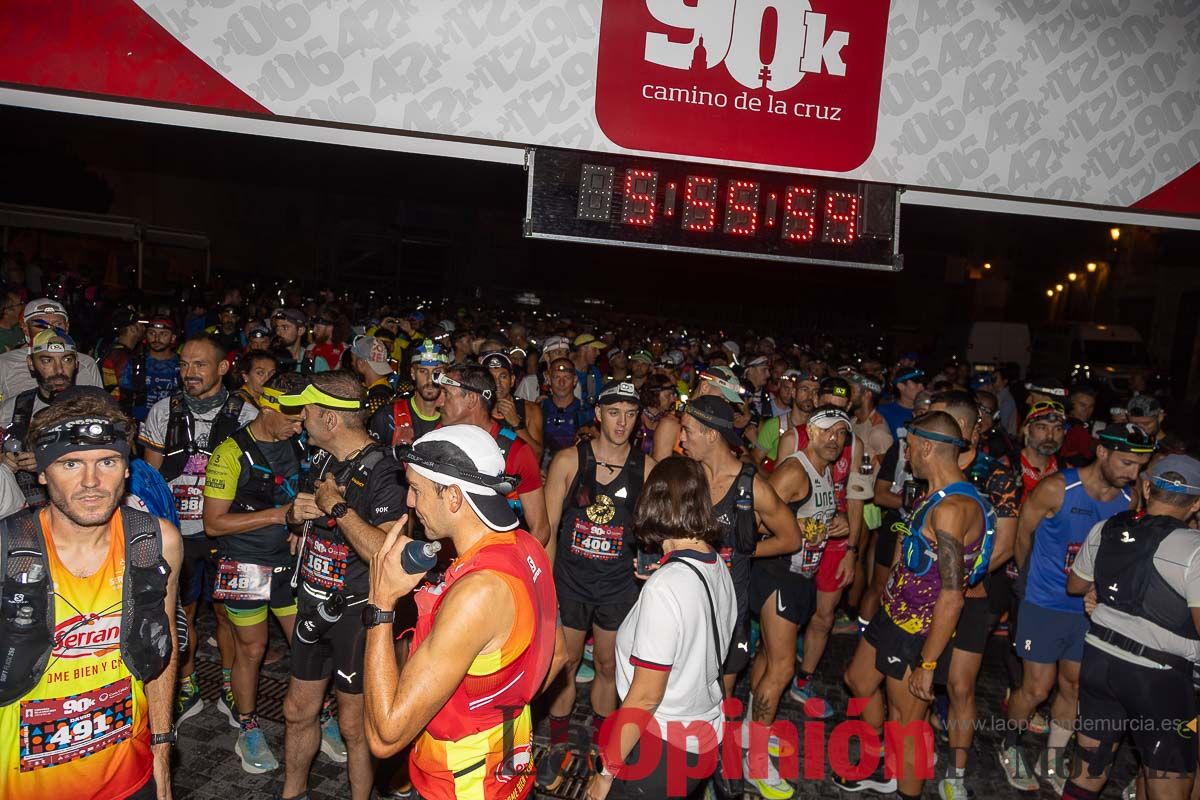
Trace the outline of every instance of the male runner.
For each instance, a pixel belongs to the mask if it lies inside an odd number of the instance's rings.
[[[1057,402],[1048,401],[1036,404],[1031,407],[1023,425],[1024,445],[1020,454],[1020,465],[1024,494],[1028,495],[1041,480],[1060,469],[1056,456],[1063,443],[1065,415],[1063,406]]]
[[[312,331],[312,342],[307,349],[307,356],[313,359],[322,358],[329,366],[332,371],[341,367],[342,357],[347,347],[346,342],[334,342],[334,335],[336,326],[335,311],[329,308],[322,308],[311,321]]]
[[[753,451],[755,457],[762,466],[769,471],[780,461],[779,449],[781,440],[786,433],[804,426],[815,408],[820,387],[820,380],[809,371],[795,375],[795,388],[791,398],[790,408],[787,414],[766,420],[759,425],[758,432]],[[711,368],[715,370],[725,368]]]
[[[639,396],[631,381],[606,383],[599,395],[595,413],[599,429],[598,437],[562,451],[552,460],[545,489],[550,529],[556,533],[547,548],[554,566],[555,580],[568,661],[562,686],[552,697],[549,710],[551,752],[539,764],[538,785],[550,792],[558,788],[573,757],[568,745],[569,728],[576,692],[574,679],[589,632],[593,637],[594,678],[591,684],[592,748],[599,748],[599,733],[606,717],[618,708],[615,669],[615,642],[617,629],[637,600],[638,588],[635,578],[636,542],[632,525],[634,510],[643,481],[656,463],[630,444],[640,410]]]
[[[50,506],[38,512],[22,511],[1,521],[4,545],[0,558],[5,618],[0,656],[5,666],[0,687],[0,797],[27,800],[170,800],[170,749],[175,740],[171,717],[175,678],[175,601],[182,547],[178,531],[169,522],[120,506],[128,473],[130,420],[102,398],[80,397],[41,411],[29,432],[40,475],[50,497]]]
[[[1165,417],[1165,413],[1156,398],[1151,395],[1137,395],[1130,400],[1126,408],[1126,413],[1128,421],[1141,427],[1159,443],[1167,435],[1162,427]]]
[[[441,346],[428,339],[424,339],[411,355],[410,375],[414,386],[414,394],[404,397],[399,397],[379,409],[369,418],[368,433],[386,446],[410,443],[440,425],[441,414],[438,403],[442,390],[436,378],[449,362]]]
[[[180,365],[179,358],[175,351],[176,336],[174,320],[164,317],[151,319],[146,325],[141,353],[133,356],[126,364],[119,378],[119,398],[122,408],[139,422],[145,420],[151,406],[174,393],[178,384]]]
[[[980,579],[988,564],[985,538],[992,534],[989,505],[966,479],[958,464],[958,453],[966,444],[957,421],[941,411],[926,413],[908,422],[907,453],[914,475],[928,482],[928,494],[909,521],[901,558],[892,571],[880,607],[858,645],[845,678],[854,698],[867,701],[861,718],[880,732],[884,721],[882,683],[886,692],[888,718],[903,728],[924,720],[933,696],[934,671],[955,630],[964,601],[963,592],[970,581]],[[893,777],[885,777],[883,760],[874,774],[858,782],[835,775],[834,781],[845,791],[872,790],[882,792],[898,790],[901,800],[917,800],[932,766],[932,738],[907,736],[886,742]]]
[[[371,336],[361,336],[356,338],[350,349],[351,354],[350,359],[351,369],[359,378],[366,390],[365,411],[368,418],[381,408],[391,402],[396,394],[393,382],[394,372],[389,357],[388,349],[381,339]]]
[[[302,311],[292,308],[281,308],[273,312],[270,319],[273,334],[272,347],[277,351],[281,372],[295,371],[305,375],[329,370],[330,366],[322,356],[307,354],[304,340],[309,324],[307,315]]]
[[[752,465],[742,463],[732,451],[744,441],[735,428],[733,407],[723,397],[706,395],[691,400],[684,409],[680,442],[685,454],[704,466],[715,515],[722,528],[720,552],[731,572],[738,600],[738,622],[732,645],[722,671],[727,689],[731,689],[738,675],[749,663],[749,619],[751,559],[789,555],[800,549],[801,532],[791,511],[765,479],[757,474]],[[771,535],[759,540],[760,525]]]
[[[480,364],[490,372],[497,386],[497,398],[493,414],[493,418],[515,432],[517,436],[529,445],[540,463],[543,455],[543,420],[541,407],[535,403],[514,397],[512,393],[514,385],[513,363],[508,355],[502,352],[497,351],[486,353],[480,357]]]
[[[492,436],[475,425],[450,425],[422,436],[403,456],[407,464],[410,503],[431,541],[450,539],[459,557],[437,585],[423,587],[415,594],[419,615],[409,657],[401,672],[397,667],[390,624],[396,602],[420,584],[424,575],[404,572],[400,553],[412,540],[399,534],[403,524],[395,524],[370,564],[370,594],[363,621],[368,625],[365,671],[366,731],[373,754],[387,758],[415,741],[410,760],[411,777],[422,798],[433,800],[473,797],[482,800],[523,800],[534,787],[530,702],[546,682],[556,651],[554,582],[544,547],[522,529],[506,498],[505,459]]]
[[[279,767],[259,727],[256,708],[259,672],[269,642],[268,609],[272,612],[290,645],[297,603],[291,581],[293,570],[288,525],[318,517],[320,510],[294,503],[305,449],[299,442],[300,416],[280,406],[280,395],[298,393],[306,379],[294,372],[282,372],[273,378],[260,400],[260,414],[215,447],[206,467],[203,519],[205,532],[216,540],[218,564],[213,596],[223,603],[234,633],[233,692],[240,731],[234,747],[244,771],[254,774],[272,771]]]
[[[1098,603],[1092,613],[1081,666],[1078,748],[1087,766],[1075,772],[1061,795],[1069,800],[1097,800],[1123,735],[1129,733],[1139,751],[1148,795],[1153,800],[1185,800],[1198,762],[1195,737],[1196,697],[1191,675],[1200,658],[1200,534],[1188,526],[1200,509],[1200,463],[1188,456],[1170,455],[1151,466],[1140,487],[1146,513],[1123,512],[1092,528],[1068,575],[1068,591],[1079,596],[1094,589]]]
[[[44,328],[35,334],[27,359],[28,371],[36,377],[37,386],[5,399],[0,406],[0,425],[5,428],[3,463],[12,470],[27,505],[31,508],[41,508],[48,501],[44,486],[39,480],[36,459],[27,435],[34,414],[48,406],[55,396],[75,384],[79,363],[75,344],[68,334]]]
[[[924,371],[914,366],[898,370],[892,382],[895,393],[895,401],[879,406],[878,411],[886,419],[895,438],[900,438],[902,430],[907,422],[913,418],[915,401],[918,394],[925,390],[926,378]]]
[[[596,364],[600,353],[608,346],[591,334],[581,334],[574,339],[571,359],[576,370],[585,416],[590,419],[594,410],[599,394],[604,382],[604,378]]]
[[[631,381],[640,391],[647,378],[650,374],[653,366],[653,357],[647,350],[638,350],[631,355],[628,360],[631,377]]]
[[[1036,772],[1061,794],[1066,773],[1060,762],[1075,723],[1078,699],[1079,671],[1088,625],[1081,598],[1067,594],[1067,578],[1075,557],[1093,526],[1130,507],[1131,495],[1127,488],[1150,458],[1155,448],[1152,438],[1142,429],[1130,423],[1109,426],[1100,434],[1096,460],[1085,468],[1068,468],[1044,478],[1027,497],[1020,511],[1014,554],[1026,584],[1017,624],[1015,645],[1024,665],[1022,685],[1010,695],[1005,741],[998,755],[1009,784],[1020,791],[1037,791],[1037,781],[1030,772],[1019,745],[1020,729],[1057,684],[1058,692],[1051,707],[1052,717],[1046,755],[1035,763]]]
[[[581,432],[585,430],[590,434],[594,416],[583,400],[577,396],[578,374],[572,361],[564,357],[559,357],[550,362],[548,368],[550,395],[541,401],[545,447],[544,462],[562,450],[574,446]]]
[[[745,401],[751,416],[751,424],[759,424],[773,416],[771,397],[767,387],[770,376],[770,362],[768,356],[759,356],[752,359],[747,363],[742,377],[742,381],[745,389]]]
[[[444,425],[471,424],[489,432],[505,455],[506,474],[519,475],[520,481],[508,495],[508,500],[525,523],[525,528],[544,544],[548,543],[550,534],[540,470],[531,448],[510,429],[495,421],[492,414],[496,395],[495,383],[489,371],[479,366],[466,364],[452,364],[436,377],[442,390],[438,401]]]
[[[115,338],[101,361],[102,386],[116,397],[119,390],[119,379],[126,366],[133,357],[138,344],[143,340],[145,332],[144,324],[135,316],[126,313],[114,320]]]
[[[741,407],[744,401],[740,382],[728,367],[714,367],[700,373],[695,390],[691,397],[692,402],[706,396],[721,397],[734,408]],[[668,413],[659,422],[655,429],[652,452],[656,462],[682,451],[681,443],[683,423],[683,411],[677,413]],[[748,415],[735,411],[735,427],[740,416],[743,422],[748,421]],[[742,442],[741,436],[737,436],[738,441]]]
[[[365,630],[360,613],[368,595],[368,563],[385,539],[384,527],[405,515],[407,489],[400,466],[365,430],[362,414],[365,393],[361,385],[343,370],[316,374],[302,392],[280,398],[285,407],[303,406],[301,417],[310,445],[321,449],[311,465],[315,491],[297,493],[298,518],[316,514],[299,544],[297,601],[300,632],[292,641],[291,678],[283,708],[287,723],[283,799],[306,795],[310,769],[318,747],[336,760],[347,760],[352,800],[366,800],[371,792],[374,767],[365,738],[362,701]],[[331,724],[319,725],[322,702],[331,678],[337,694],[338,725],[346,754],[342,755]],[[331,602],[343,605],[340,618],[330,625],[322,624],[320,604]]]
[[[976,685],[987,642],[996,620],[991,611],[991,571],[1001,568],[1011,557],[1015,540],[1021,488],[1016,472],[1007,464],[995,460],[978,450],[981,421],[978,406],[968,392],[952,390],[933,395],[930,410],[946,412],[956,420],[968,445],[958,456],[958,464],[968,479],[990,503],[996,514],[996,537],[989,563],[989,574],[981,581],[967,588],[962,612],[951,643],[952,652],[940,659],[935,681],[947,687],[949,702],[947,734],[953,760],[938,788],[942,800],[966,800],[965,773],[977,718]],[[996,591],[1008,593],[1010,588],[1005,581]]]
[[[762,631],[762,646],[754,660],[751,672],[752,720],[768,726],[775,721],[781,696],[795,673],[795,652],[799,628],[809,622],[816,607],[817,589],[814,579],[825,547],[830,525],[837,515],[836,500],[831,466],[840,457],[850,433],[851,420],[842,409],[830,405],[817,406],[807,424],[808,440],[806,447],[783,460],[770,477],[770,485],[794,514],[803,538],[800,551],[784,556],[755,559],[751,569],[750,592],[751,608],[757,611]],[[786,800],[794,794],[793,788],[776,774],[760,779],[761,767],[752,770],[747,753],[746,773],[762,795],[773,800]]]
[[[26,345],[32,345],[34,335],[42,329],[51,328],[69,334],[69,319],[65,308],[57,301],[46,298],[40,298],[26,303],[23,312],[21,327]],[[31,375],[27,365],[28,350],[23,346],[0,354],[0,398],[12,397],[36,386],[36,379]],[[78,375],[76,382],[80,385],[103,386],[101,376],[95,360],[86,354],[77,353]]]
[[[1095,442],[1093,436],[1093,426],[1097,395],[1096,389],[1088,384],[1077,384],[1070,388],[1064,440],[1058,456],[1071,466],[1083,466],[1095,458]]]
[[[256,407],[224,389],[222,381],[228,369],[224,351],[214,339],[203,334],[185,343],[179,356],[183,391],[152,406],[138,433],[145,461],[159,471],[174,495],[184,547],[179,586],[179,603],[184,607],[189,630],[194,630],[197,605],[202,597],[211,602],[215,568],[215,542],[205,535],[203,519],[205,474],[210,454],[220,442],[258,415]],[[234,654],[233,633],[222,603],[212,603],[216,619],[216,637],[222,661],[223,689],[218,705],[234,726],[231,674]],[[178,723],[199,712],[203,706],[194,672],[196,637],[189,637],[178,671],[181,687],[176,710]]]
[[[239,313],[236,306],[227,304],[219,307],[217,313],[217,323],[207,327],[205,331],[218,341],[227,352],[232,352],[244,349],[247,343],[246,336],[239,323]]]

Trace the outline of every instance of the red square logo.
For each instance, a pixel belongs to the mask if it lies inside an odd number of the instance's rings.
[[[599,126],[614,143],[629,149],[831,171],[851,171],[870,156],[875,140],[889,8],[888,0],[604,0],[599,45],[596,110]]]

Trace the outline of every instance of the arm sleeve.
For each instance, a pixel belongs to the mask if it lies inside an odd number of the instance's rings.
[[[678,601],[673,592],[669,581],[660,580],[653,583],[647,581],[638,600],[639,609],[630,656],[631,665],[660,670],[669,670],[677,660],[680,643],[679,635],[686,623],[682,617]]]
[[[230,437],[220,444],[209,459],[206,471],[204,497],[231,501],[235,498],[240,476],[240,448]]]
[[[1184,593],[1189,608],[1200,608],[1200,543],[1193,538],[1193,550],[1184,571],[1185,589]]]
[[[78,354],[79,366],[76,384],[81,385],[103,387],[103,383],[101,375],[96,363],[95,359],[85,354]]]
[[[1072,572],[1080,578],[1087,581],[1094,581],[1095,561],[1101,538],[1101,532],[1104,525],[1104,520],[1095,524],[1089,532],[1072,565]],[[1198,593],[1197,605],[1200,605],[1200,593]],[[1196,580],[1200,580],[1199,572]]]

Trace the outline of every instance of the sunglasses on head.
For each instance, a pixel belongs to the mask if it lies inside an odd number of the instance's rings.
[[[450,377],[444,372],[438,372],[434,378],[434,382],[439,385],[444,387],[446,386],[458,388],[462,390],[472,392],[480,395],[486,400],[490,400],[492,396],[492,391],[488,389],[478,389],[474,387],[468,386]]]

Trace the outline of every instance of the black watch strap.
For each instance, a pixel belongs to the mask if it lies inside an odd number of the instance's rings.
[[[362,616],[362,621],[365,627],[371,628],[381,624],[391,624],[394,620],[396,611],[392,610],[385,611],[372,604],[368,604],[363,607]]]
[[[177,732],[173,729],[163,733],[151,734],[150,741],[151,746],[166,744],[175,745],[177,741]]]

